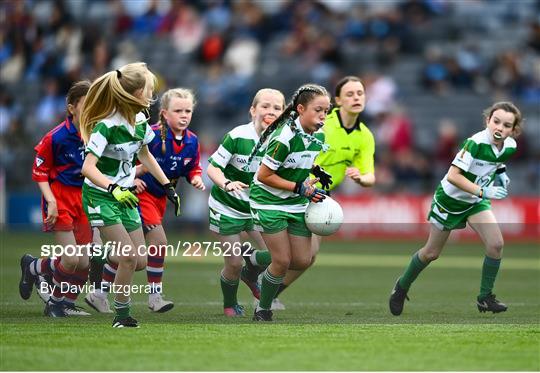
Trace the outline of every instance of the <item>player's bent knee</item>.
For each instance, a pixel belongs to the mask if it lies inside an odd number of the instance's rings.
[[[119,265],[127,266],[129,268],[133,270],[135,270],[138,266],[138,258],[134,256],[128,255],[126,256],[120,256],[118,257],[119,261]]]
[[[300,270],[303,270],[308,268],[312,265],[313,261],[312,263],[313,258],[311,256],[310,258],[306,258],[299,261],[298,266]]]
[[[138,257],[137,260],[136,265],[136,269],[134,270],[138,271],[145,270],[147,266],[147,258],[145,257]]]
[[[440,251],[436,250],[425,250],[422,255],[421,260],[428,263],[438,259],[440,255]]]
[[[487,248],[487,252],[493,254],[493,256],[500,256],[502,253],[504,245],[504,241],[501,239],[493,242],[489,243]]]
[[[84,271],[90,268],[89,262],[84,262],[80,260],[77,266],[77,271]]]
[[[280,271],[286,272],[289,268],[291,264],[291,259],[288,257],[273,257],[272,260],[272,267],[279,270]]]
[[[225,264],[226,270],[229,272],[240,273],[242,269],[243,265],[242,261],[226,261]]]
[[[303,258],[295,258],[295,260],[291,262],[289,268],[295,270],[304,270],[310,267],[312,263],[312,257],[307,257]]]
[[[62,257],[61,262],[64,268],[70,272],[74,272],[77,267],[79,263],[79,257],[77,256],[69,256],[65,255],[63,256]]]

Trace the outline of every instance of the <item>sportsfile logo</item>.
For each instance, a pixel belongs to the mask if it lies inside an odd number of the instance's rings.
[[[85,256],[97,258],[106,259],[113,256],[118,257],[137,256],[141,257],[148,256],[179,256],[192,257],[215,256],[240,256],[251,252],[252,246],[250,242],[236,242],[232,243],[228,242],[211,241],[197,242],[179,241],[176,246],[171,244],[158,246],[152,245],[140,245],[134,249],[129,245],[123,245],[119,242],[111,241],[102,246],[97,244],[77,245],[61,245],[57,244],[47,245],[42,245],[40,255],[43,257],[77,256],[78,257]]]
[[[158,247],[154,245],[143,245],[139,246],[134,249],[131,245],[123,244],[115,241],[111,241],[103,245],[94,244],[78,245],[64,245],[54,244],[41,246],[41,256],[49,257],[74,256],[80,257],[85,256],[105,259],[111,256],[153,256],[159,255],[172,256],[177,256],[180,250],[180,246],[166,245]]]

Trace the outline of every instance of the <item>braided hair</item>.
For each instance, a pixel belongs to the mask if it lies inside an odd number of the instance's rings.
[[[311,142],[315,142],[322,147],[324,152],[328,149],[328,145],[322,142],[314,137],[299,130],[294,122],[298,116],[297,107],[300,104],[306,107],[308,103],[312,101],[314,97],[325,95],[330,97],[326,89],[320,85],[312,84],[305,84],[295,91],[288,105],[279,117],[262,133],[260,138],[251,153],[248,159],[247,164],[243,169],[248,170],[253,159],[261,147],[275,130],[287,125],[288,125],[295,134],[307,139]]]
[[[166,154],[166,141],[167,131],[168,127],[167,122],[163,114],[164,113],[160,113],[159,118],[160,129],[160,133],[161,143],[162,143],[161,148],[162,154]]]

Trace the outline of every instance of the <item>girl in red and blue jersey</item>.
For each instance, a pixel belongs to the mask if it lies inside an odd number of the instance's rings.
[[[200,190],[205,190],[205,186],[202,180],[202,169],[200,165],[200,148],[197,136],[188,129],[192,117],[195,100],[193,93],[189,89],[175,88],[164,92],[160,102],[160,122],[152,126],[156,135],[148,147],[169,180],[175,185],[179,179],[184,177],[192,186]],[[151,291],[148,304],[151,311],[158,312],[166,312],[174,307],[173,302],[164,300],[162,296],[162,280],[167,239],[162,224],[166,206],[166,196],[162,186],[151,174],[146,172],[144,166],[139,165],[137,169],[137,179],[135,179],[136,192],[139,199],[139,208],[148,249],[147,276]],[[106,264],[103,273],[103,283],[113,282],[116,271],[115,265]],[[96,301],[106,301],[106,293],[95,292],[97,296],[102,298]],[[175,215],[180,215],[178,210]]]
[[[42,208],[44,231],[54,231],[56,242],[64,247],[71,245],[85,245],[92,242],[92,231],[82,206],[81,190],[84,179],[81,174],[85,148],[79,132],[79,120],[82,106],[90,85],[90,81],[79,81],[68,90],[67,99],[67,119],[45,135],[35,148],[36,154],[31,177],[37,182],[42,194]],[[84,285],[88,277],[89,260],[87,256],[65,255],[54,261],[50,258],[35,258],[27,254],[21,258],[21,280],[19,286],[20,295],[24,299],[29,299],[34,283],[39,285],[38,276],[52,274],[54,288],[45,307],[45,315],[53,317],[63,317],[69,315],[90,315],[74,305],[78,294],[68,289],[62,289],[60,284]]]

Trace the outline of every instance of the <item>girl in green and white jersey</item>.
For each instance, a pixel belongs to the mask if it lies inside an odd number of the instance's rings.
[[[288,269],[300,270],[309,267],[311,260],[311,232],[307,229],[304,218],[304,214],[309,201],[318,202],[325,198],[324,191],[315,187],[319,179],[308,179],[316,157],[324,147],[324,134],[320,131],[330,107],[330,98],[327,91],[321,86],[310,84],[300,87],[294,94],[291,102],[279,118],[267,128],[251,154],[248,165],[268,137],[268,144],[250,189],[250,206],[256,229],[262,232],[262,236],[271,254],[272,262],[263,274],[260,301],[255,311],[254,321],[272,321],[271,303]]]
[[[483,264],[480,288],[480,292],[477,298],[477,306],[480,312],[490,311],[494,313],[507,311],[507,306],[496,299],[492,291],[502,258],[503,240],[501,232],[491,208],[491,199],[504,199],[507,195],[507,190],[510,180],[507,175],[504,163],[516,152],[516,143],[514,139],[521,131],[522,116],[518,108],[510,102],[499,102],[484,111],[484,116],[486,128],[467,139],[454,159],[450,168],[435,192],[428,218],[431,224],[430,234],[426,243],[413,257],[405,272],[397,281],[390,297],[389,304],[391,313],[397,316],[401,314],[409,288],[422,270],[432,261],[438,258],[452,230],[465,228],[467,222],[477,232],[484,244],[486,253]]]
[[[262,151],[258,152],[247,170],[245,167],[252,150],[259,140],[262,132],[283,112],[285,105],[285,99],[281,91],[266,88],[258,91],[254,97],[250,110],[252,121],[247,124],[237,126],[225,135],[219,147],[209,160],[208,175],[214,183],[209,200],[209,212],[210,230],[217,234],[222,246],[224,258],[224,265],[220,279],[224,302],[224,314],[229,317],[242,316],[244,312],[243,307],[237,303],[237,291],[240,277],[249,286],[254,296],[259,299],[259,289],[257,283],[257,273],[251,274],[247,267],[242,270],[242,255],[246,255],[246,262],[249,266],[249,248],[241,244],[240,232],[246,232],[256,243],[259,248],[267,249],[259,232],[255,231],[249,205],[249,185],[253,179],[256,170],[260,161]],[[267,258],[269,263],[270,257],[268,251],[262,251],[258,256]]]
[[[113,321],[113,327],[138,327],[137,321],[130,316],[130,294],[133,275],[135,270],[143,270],[146,266],[146,248],[139,214],[136,207],[139,199],[129,190],[134,187],[135,163],[138,159],[164,187],[170,200],[176,205],[180,203],[178,195],[147,147],[154,135],[146,117],[140,111],[150,108],[156,78],[143,62],[126,65],[117,70],[105,74],[92,83],[86,99],[81,118],[81,135],[86,145],[86,154],[81,173],[86,177],[83,188],[83,205],[91,225],[99,229],[104,242],[114,242],[113,250],[106,259],[119,265],[112,290],[115,294],[115,305],[116,315]]]

